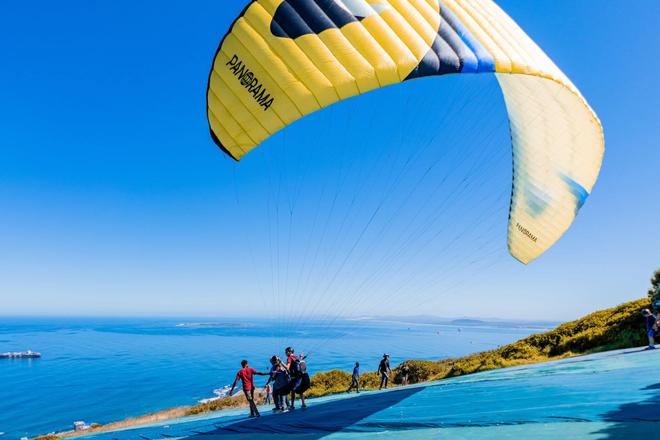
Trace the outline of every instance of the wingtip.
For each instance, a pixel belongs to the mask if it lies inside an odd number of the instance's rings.
[[[226,154],[237,162],[240,161],[240,157],[235,156],[220,140],[217,136],[213,131],[214,130],[210,129],[210,134],[212,139],[217,146]]]

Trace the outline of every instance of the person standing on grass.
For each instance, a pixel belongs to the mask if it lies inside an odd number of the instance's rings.
[[[351,384],[346,392],[350,392],[353,388],[355,388],[357,393],[359,393],[360,392],[359,387],[359,380],[360,376],[359,367],[359,362],[356,362],[353,371],[352,376],[352,380]]]
[[[389,361],[389,356],[386,352],[379,364],[378,371],[381,376],[381,380],[379,389],[387,388],[389,378],[391,371]]]
[[[270,374],[259,372],[249,366],[248,360],[242,360],[241,363],[242,368],[238,371],[228,396],[232,396],[236,385],[239,379],[242,381],[243,391],[250,407],[250,418],[261,416],[254,401],[254,392],[255,388],[254,381],[254,375],[260,375],[264,376]]]
[[[404,362],[401,367],[401,371],[402,383],[403,386],[407,386],[409,384],[408,379],[410,368],[407,362]]]

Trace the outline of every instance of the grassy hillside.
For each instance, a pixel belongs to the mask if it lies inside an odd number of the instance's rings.
[[[577,320],[563,324],[548,332],[535,334],[497,349],[473,354],[464,357],[445,359],[437,361],[419,360],[410,360],[404,361],[409,367],[409,383],[417,383],[426,381],[459,376],[499,368],[540,362],[564,357],[622,348],[641,346],[647,344],[644,323],[639,310],[650,306],[650,300],[646,298],[622,304],[616,307],[595,312]],[[350,382],[350,374],[344,371],[334,370],[313,375],[310,396],[320,396],[344,391]],[[362,383],[366,389],[378,388],[378,373],[371,372],[362,376]],[[401,363],[394,370],[393,384],[401,384]]]
[[[548,332],[535,334],[518,341],[493,350],[478,353],[455,359],[447,359],[431,363],[427,361],[411,361],[411,371],[415,371],[415,375],[411,374],[409,380],[417,382],[432,379],[459,376],[492,369],[538,362],[581,354],[586,354],[614,349],[640,346],[646,344],[645,325],[640,313],[641,309],[649,306],[649,299],[641,299],[620,305],[616,307],[595,312],[577,320],[563,324]],[[400,380],[399,373],[394,381]]]

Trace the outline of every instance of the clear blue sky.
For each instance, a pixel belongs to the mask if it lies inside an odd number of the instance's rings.
[[[660,3],[653,0],[631,2],[555,0],[498,1],[578,86],[602,120],[606,137],[606,156],[599,181],[572,229],[551,251],[526,268],[506,255],[503,231],[508,199],[498,199],[511,185],[505,126],[497,125],[505,113],[491,79],[473,77],[473,83],[450,78],[427,79],[360,97],[295,124],[238,165],[224,157],[209,139],[205,113],[205,93],[208,70],[218,42],[248,0],[196,1],[192,2],[15,2],[5,5],[0,20],[0,133],[0,315],[219,315],[325,313],[331,314],[424,313],[446,316],[493,316],[509,318],[565,319],[644,295],[652,271],[660,266],[660,171],[658,56]],[[463,167],[474,192],[455,202],[427,233],[439,231],[428,247],[416,243],[402,249],[410,265],[393,257],[386,266],[377,266],[406,232],[433,185],[395,212],[414,178],[397,187],[353,253],[350,248],[389,185],[384,166],[404,159],[378,159],[377,153],[392,154],[396,145],[425,143],[438,130],[453,145],[461,129],[481,134],[492,125],[493,138],[475,140],[476,147],[492,141],[499,149],[493,157],[476,152],[481,161],[478,170]],[[483,223],[495,231],[484,247],[469,239],[464,246],[442,247],[456,237],[457,225]],[[339,208],[332,209],[334,179],[343,173],[359,181],[362,190],[351,211],[351,184],[336,192]],[[460,108],[463,91],[477,102],[446,120],[437,119],[445,101]],[[335,143],[360,149],[359,160],[329,153]],[[454,148],[438,168],[449,170],[465,153]],[[324,239],[313,214],[332,212]],[[486,109],[483,126],[473,117],[462,125],[463,115]],[[355,171],[356,164],[371,164],[376,172]],[[414,106],[426,109],[424,116],[405,113]],[[460,187],[461,181],[449,179],[447,192]],[[360,289],[375,267],[383,269]],[[487,210],[480,201],[500,201]],[[379,113],[394,102],[399,110]],[[280,190],[264,189],[268,180]]]

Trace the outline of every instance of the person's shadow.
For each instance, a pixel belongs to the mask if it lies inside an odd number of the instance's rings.
[[[390,407],[423,390],[423,386],[396,390],[380,393],[367,393],[358,397],[347,399],[342,399],[314,405],[304,410],[299,408],[295,410],[281,414],[265,415],[256,419],[245,419],[221,425],[211,431],[183,437],[187,439],[206,440],[217,438],[246,439],[262,438],[285,434],[292,435],[300,439],[318,439],[335,432],[341,431],[373,414]]]
[[[622,404],[617,408],[602,415],[602,419],[607,422],[614,422],[614,423],[595,433],[605,435],[604,438],[614,440],[645,439],[660,438],[660,382],[643,388],[644,391],[652,391],[652,394],[647,399],[637,402]]]

